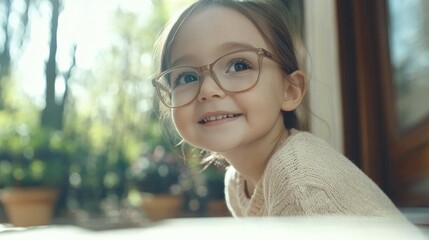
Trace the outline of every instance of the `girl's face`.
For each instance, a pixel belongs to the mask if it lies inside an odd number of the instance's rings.
[[[232,151],[241,150],[247,151],[254,148],[269,139],[273,139],[285,130],[281,111],[282,103],[286,96],[284,89],[290,84],[284,77],[279,67],[274,61],[264,58],[261,68],[259,81],[255,87],[247,91],[239,93],[228,93],[224,91],[217,85],[209,71],[204,71],[202,76],[203,82],[201,89],[196,99],[188,105],[171,110],[173,121],[179,133],[184,140],[197,147],[225,154]],[[180,29],[173,43],[170,59],[170,63],[174,62],[174,66],[193,66],[197,67],[212,63],[216,59],[232,51],[250,48],[264,48],[273,53],[255,26],[246,18],[233,10],[219,7],[213,7],[201,11],[192,16]],[[211,119],[217,120],[206,122],[202,119]]]

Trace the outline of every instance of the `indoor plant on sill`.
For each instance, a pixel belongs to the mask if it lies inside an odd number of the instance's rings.
[[[26,127],[21,127],[16,129],[0,132],[0,200],[4,207],[9,220],[13,225],[26,227],[31,226],[45,225],[50,223],[52,217],[55,204],[57,200],[59,191],[58,186],[62,179],[66,177],[65,170],[66,145],[62,136],[59,132],[51,131],[41,128],[29,131]]]
[[[181,174],[185,171],[185,165],[180,162],[184,161],[176,158],[171,154],[166,152],[163,146],[156,146],[154,150],[142,156],[131,165],[132,181],[136,189],[141,193],[142,207],[144,212],[150,220],[155,221],[170,218],[179,217],[183,203],[182,190],[180,183]]]

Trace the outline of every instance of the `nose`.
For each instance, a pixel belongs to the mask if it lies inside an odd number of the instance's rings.
[[[217,98],[221,98],[225,96],[225,92],[218,84],[215,80],[215,76],[209,71],[205,71],[205,74],[202,74],[201,85],[200,90],[198,94],[198,100],[201,101],[205,101]]]

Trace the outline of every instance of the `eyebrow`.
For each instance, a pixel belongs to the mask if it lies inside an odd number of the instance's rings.
[[[221,53],[225,54],[229,52],[240,50],[249,49],[255,48],[256,47],[248,43],[236,42],[226,42],[219,46],[216,50]],[[191,54],[187,54],[181,56],[173,61],[171,63],[170,67],[173,67],[177,65],[181,62],[191,62],[189,61],[195,60],[195,55]],[[222,56],[221,54],[219,57]]]

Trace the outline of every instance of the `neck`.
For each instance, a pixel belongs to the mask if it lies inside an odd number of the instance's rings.
[[[246,181],[247,186],[247,190],[251,195],[256,185],[262,176],[267,165],[270,159],[275,152],[282,143],[289,135],[288,131],[283,126],[282,130],[274,134],[268,135],[258,141],[250,144],[252,146],[246,146],[245,150],[238,150],[222,154],[227,160],[243,177]]]

